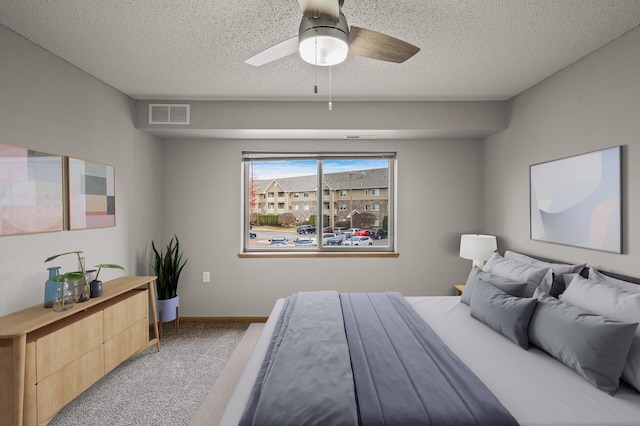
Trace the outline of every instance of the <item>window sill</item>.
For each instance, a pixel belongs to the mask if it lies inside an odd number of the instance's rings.
[[[237,257],[241,258],[395,258],[399,257],[399,252],[356,252],[352,253],[342,252],[308,252],[304,253],[300,252],[247,252],[243,253],[239,253]]]

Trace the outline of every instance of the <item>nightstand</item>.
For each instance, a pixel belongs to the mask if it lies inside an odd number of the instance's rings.
[[[465,285],[463,284],[456,284],[458,285],[454,285],[455,293],[456,296],[461,296],[465,288]]]

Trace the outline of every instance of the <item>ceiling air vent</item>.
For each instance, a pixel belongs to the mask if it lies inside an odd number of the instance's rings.
[[[149,124],[175,124],[186,125],[190,124],[190,104],[149,104]]]

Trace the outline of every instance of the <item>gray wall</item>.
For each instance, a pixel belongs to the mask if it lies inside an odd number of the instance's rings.
[[[499,246],[568,261],[585,261],[599,268],[640,276],[640,224],[638,214],[640,202],[640,29],[639,27],[523,93],[511,101],[510,128],[484,141],[485,177],[485,231],[499,235]],[[623,144],[623,205],[625,253],[620,255],[529,240],[529,165],[604,148]]]
[[[166,234],[177,233],[190,261],[184,271],[179,290],[181,315],[194,316],[268,315],[276,298],[304,290],[376,291],[396,290],[406,295],[453,295],[452,284],[464,282],[472,263],[458,257],[459,241],[461,232],[478,232],[482,224],[481,163],[481,142],[472,140],[420,141],[255,141],[171,140],[165,146],[164,206]],[[397,223],[399,258],[330,258],[240,259],[241,213],[241,151],[246,150],[317,150],[320,145],[323,150],[392,150],[397,152]],[[202,283],[202,271],[211,271],[212,283]]]
[[[84,250],[88,266],[98,263],[118,263],[125,267],[127,275],[148,274],[147,246],[151,240],[162,236],[161,181],[162,144],[159,140],[134,128],[133,101],[121,93],[33,44],[4,27],[0,27],[0,141],[25,147],[112,164],[116,171],[116,227],[99,229],[0,237],[0,316],[43,301],[44,283],[48,276],[45,268],[56,265],[42,263],[50,255],[76,250]],[[67,271],[76,269],[77,263],[73,257],[67,256],[54,263]],[[104,270],[100,275],[107,279],[122,275],[121,271]]]
[[[117,227],[105,229],[0,237],[0,316],[40,302],[47,270],[43,260],[53,253],[84,249],[89,263],[110,262],[126,265],[128,274],[149,274],[149,241],[164,243],[175,233],[179,236],[189,260],[180,288],[182,316],[268,315],[275,299],[299,290],[337,289],[344,291],[398,290],[407,295],[452,294],[451,285],[464,281],[471,263],[458,257],[459,235],[466,232],[489,232],[499,236],[499,246],[571,261],[585,261],[603,268],[638,275],[640,229],[633,214],[639,206],[640,108],[640,29],[635,30],[511,100],[510,128],[486,140],[358,141],[272,141],[175,139],[163,142],[134,128],[134,103],[128,97],[0,26],[0,141],[116,165]],[[239,259],[241,224],[240,151],[266,149],[316,150],[319,145],[326,149],[398,151],[398,259]],[[625,145],[625,255],[615,255],[528,240],[528,165],[614,145]],[[201,283],[202,271],[212,272],[212,283]],[[59,262],[64,269],[76,268],[72,258]],[[118,274],[114,271],[105,271],[105,280]]]

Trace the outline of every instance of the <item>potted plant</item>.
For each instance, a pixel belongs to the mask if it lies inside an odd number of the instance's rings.
[[[99,287],[100,289],[99,294],[93,295],[91,293],[91,283],[87,278],[87,272],[96,272],[94,271],[86,271],[81,257],[82,251],[73,251],[60,254],[54,255],[46,259],[45,263],[65,255],[72,254],[76,254],[81,271],[68,272],[49,278],[53,281],[62,282],[74,282],[76,284],[82,280],[83,282],[79,288],[79,293],[77,302],[83,302],[89,300],[90,297],[99,297],[102,293],[102,285],[101,281]],[[101,268],[115,268],[124,269],[123,267],[113,264],[101,264],[95,266],[99,268],[94,281],[96,281]]]
[[[102,281],[98,280],[99,274],[102,268],[115,268],[125,270],[122,266],[115,264],[99,264],[94,266],[98,268],[95,278],[90,282],[90,298],[99,297],[102,295]]]
[[[156,306],[160,323],[176,320],[178,316],[179,297],[177,293],[179,278],[182,271],[188,260],[183,260],[183,253],[181,253],[178,238],[174,235],[164,250],[158,251],[152,240],[152,248],[154,252],[154,262],[152,266],[156,277],[157,302]]]

